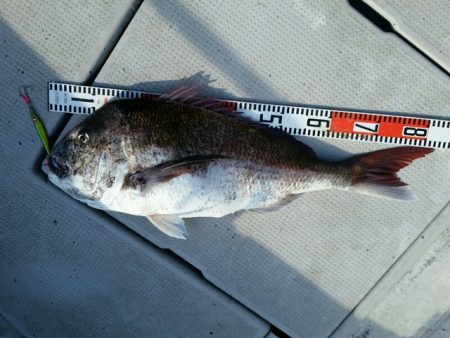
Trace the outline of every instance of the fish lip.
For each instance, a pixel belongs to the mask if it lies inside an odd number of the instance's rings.
[[[46,157],[43,162],[41,166],[42,171],[47,175],[50,173],[49,162],[48,157]]]
[[[54,157],[51,156],[48,161],[48,166],[51,171],[60,178],[62,179],[68,176],[70,172],[70,168],[66,165],[60,162]]]

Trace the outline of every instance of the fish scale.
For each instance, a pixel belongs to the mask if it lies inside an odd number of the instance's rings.
[[[319,108],[295,105],[285,105],[266,103],[231,100],[216,100],[229,109],[240,113],[245,117],[273,128],[278,128],[291,135],[318,138],[345,139],[357,142],[366,142],[440,149],[450,149],[450,120],[445,118],[426,118],[421,116],[403,115],[396,113],[387,113],[347,111],[331,108]],[[155,98],[162,94],[140,91],[92,86],[84,86],[67,83],[49,82],[48,87],[49,111],[58,112],[89,115],[106,103],[118,99]]]

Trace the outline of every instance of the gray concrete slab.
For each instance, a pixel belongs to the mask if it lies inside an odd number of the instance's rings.
[[[211,89],[208,93],[222,98],[237,97],[276,102],[299,102],[351,108],[407,112],[418,114],[449,116],[450,98],[448,94],[449,79],[400,39],[383,33],[359,15],[345,2],[305,2],[261,3],[256,1],[213,4],[146,1],[141,8],[96,80],[97,84],[111,84],[155,91],[167,91],[177,86],[176,80],[202,71],[216,79],[214,88],[225,88],[229,93],[221,93]],[[170,249],[200,269],[208,279],[270,322],[293,336],[320,337],[330,334],[443,208],[450,198],[450,188],[442,183],[449,179],[448,166],[450,155],[442,150],[422,160],[402,172],[402,177],[411,184],[420,197],[418,201],[410,203],[395,202],[337,192],[323,192],[306,195],[282,211],[265,215],[242,213],[220,219],[204,219],[188,220],[189,240],[183,241],[167,238],[141,218],[117,214],[112,215],[158,246]],[[329,159],[343,159],[348,154],[378,149],[382,146],[342,141],[308,141],[322,157]]]
[[[450,2],[443,0],[409,1],[401,0],[363,0],[369,5],[389,21],[397,32],[450,73],[450,25],[448,25],[448,14],[450,11]]]
[[[47,102],[46,89],[48,80],[86,81],[98,63],[101,55],[130,11],[131,1],[105,1],[101,2],[63,1],[17,2],[1,1],[0,6],[0,68],[1,80],[0,149],[2,182],[0,189],[2,204],[0,214],[0,314],[23,335],[43,337],[80,337],[93,336],[116,337],[179,336],[204,337],[218,336],[227,337],[233,336],[264,337],[269,330],[268,325],[219,291],[168,253],[159,249],[138,237],[106,215],[84,207],[47,182],[39,168],[44,156],[27,109],[17,96],[21,85],[31,85],[29,93],[52,138],[59,133],[61,125],[66,121],[63,115],[46,113]],[[4,321],[0,326],[3,333],[7,333]]]
[[[347,337],[367,332],[367,337],[386,337],[385,332],[379,332],[377,328],[382,327],[387,329],[391,332],[393,337],[449,337],[450,301],[448,295],[450,291],[450,274],[448,268],[450,260],[450,227],[448,227],[426,253],[424,253],[404,276],[372,310],[364,319],[359,321],[359,327],[350,332],[342,330],[336,337]],[[372,327],[372,323],[378,323],[377,327]]]
[[[376,318],[377,327],[373,326],[374,313],[381,307],[386,306],[387,302],[401,304],[405,302],[405,293],[401,292],[393,292],[393,290],[397,290],[399,285],[404,284],[405,276],[422,264],[423,258],[434,251],[433,247],[441,248],[442,239],[448,231],[450,212],[450,202],[434,219],[424,230],[385,274],[370,291],[347,318],[333,334],[333,338],[344,337],[361,334],[365,332],[372,332],[372,336],[378,336],[380,332],[376,333],[380,327],[386,328],[392,325],[392,312],[388,316]],[[425,332],[439,331],[439,326],[435,319],[431,320],[431,317],[435,317],[437,314],[429,309],[427,311],[421,306],[417,307],[413,306],[410,308],[404,307],[402,314],[393,318],[405,318],[414,316],[414,313],[418,307],[422,316],[421,320],[416,319],[417,323],[405,325],[400,321],[397,326],[393,328],[392,337],[396,336],[393,332],[397,332],[408,328],[412,332],[417,331],[414,335],[419,336]],[[421,291],[412,295],[408,302],[419,304],[421,299],[431,299],[436,292],[436,288],[432,287],[414,291]],[[444,268],[433,276],[434,279],[441,278],[445,279],[446,271]],[[442,296],[441,304],[447,299],[445,292]]]

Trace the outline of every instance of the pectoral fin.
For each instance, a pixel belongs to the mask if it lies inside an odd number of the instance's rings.
[[[146,170],[128,174],[124,180],[124,187],[130,187],[142,190],[146,187],[147,184],[166,182],[176,177],[193,170],[198,170],[195,166],[207,164],[215,160],[224,158],[223,156],[215,155],[198,155],[169,161],[168,161],[147,169]]]
[[[148,220],[161,231],[171,237],[182,239],[186,239],[187,233],[186,227],[183,219],[175,215],[151,215],[147,216]]]

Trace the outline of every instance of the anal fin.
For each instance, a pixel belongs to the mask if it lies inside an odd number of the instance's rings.
[[[253,209],[251,210],[260,213],[270,212],[275,211],[282,209],[289,204],[298,198],[299,198],[300,194],[289,194],[279,201],[269,206],[261,208]]]

